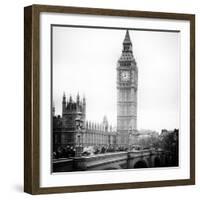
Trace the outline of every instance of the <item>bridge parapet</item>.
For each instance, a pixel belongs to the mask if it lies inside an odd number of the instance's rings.
[[[128,157],[127,152],[118,152],[114,153],[108,153],[95,155],[91,156],[87,156],[76,158],[74,160],[74,165],[77,170],[88,170],[86,169],[94,170],[99,169],[116,168],[120,169],[122,167],[118,165],[126,165]]]
[[[63,160],[57,161],[53,163],[54,167],[57,171],[73,170],[74,171],[95,170],[117,169],[125,169],[142,168],[169,166],[170,162],[171,162],[169,158],[170,155],[168,153],[161,150],[138,150],[140,151],[132,150],[134,151],[124,152],[117,152],[101,154],[94,155],[90,156],[76,157],[69,161],[70,160]],[[66,167],[65,165],[71,166],[67,168]]]
[[[132,150],[134,151],[129,151],[128,154],[129,159],[139,157],[146,156],[150,156],[151,155],[151,151],[147,150]]]

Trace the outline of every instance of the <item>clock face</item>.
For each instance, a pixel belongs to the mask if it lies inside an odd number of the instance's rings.
[[[121,74],[121,80],[124,81],[129,81],[130,77],[130,72],[128,71],[122,71]]]

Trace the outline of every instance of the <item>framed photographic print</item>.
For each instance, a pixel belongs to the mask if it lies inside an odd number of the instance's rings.
[[[32,5],[24,9],[24,71],[25,79],[24,90],[25,94],[24,105],[24,191],[33,194],[92,191],[118,189],[183,185],[190,185],[195,183],[195,16],[191,14],[169,13],[71,7],[40,5]]]

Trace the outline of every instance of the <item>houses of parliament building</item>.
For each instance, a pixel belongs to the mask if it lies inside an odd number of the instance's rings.
[[[55,107],[53,107],[53,151],[57,151],[58,148],[63,147],[61,148],[71,147],[75,148],[77,145],[84,147],[92,146],[105,147],[112,147],[121,146],[126,147],[135,142],[130,139],[130,135],[135,135],[137,132],[137,99],[138,77],[138,70],[137,66],[132,50],[132,43],[130,38],[129,31],[127,30],[123,41],[123,45],[121,55],[117,63],[116,71],[117,73],[117,82],[116,86],[117,90],[117,128],[115,129],[111,126],[110,126],[106,116],[102,117],[102,122],[98,123],[90,122],[86,120],[86,98],[81,98],[78,94],[75,100],[70,96],[67,100],[65,94],[63,95],[62,104],[62,115],[55,115]]]

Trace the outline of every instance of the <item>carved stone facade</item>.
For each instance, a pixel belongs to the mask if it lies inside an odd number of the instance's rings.
[[[131,42],[128,30],[127,30],[124,41],[123,42],[123,47],[121,56],[118,61],[117,66],[117,131],[119,135],[119,144],[122,145],[126,145],[130,144],[130,135],[132,134],[136,134],[137,132],[137,99],[138,77],[138,71],[137,64],[133,55],[132,48],[132,42]]]
[[[116,145],[116,131],[110,126],[106,117],[104,117],[102,123],[97,123],[86,121],[86,101],[84,97],[82,100],[78,94],[75,102],[70,95],[69,99],[67,101],[64,93],[62,101],[62,116],[55,116],[55,108],[53,108],[53,151],[57,151],[61,148],[75,148],[80,145],[82,148],[91,146],[96,147],[105,147],[105,148]]]

